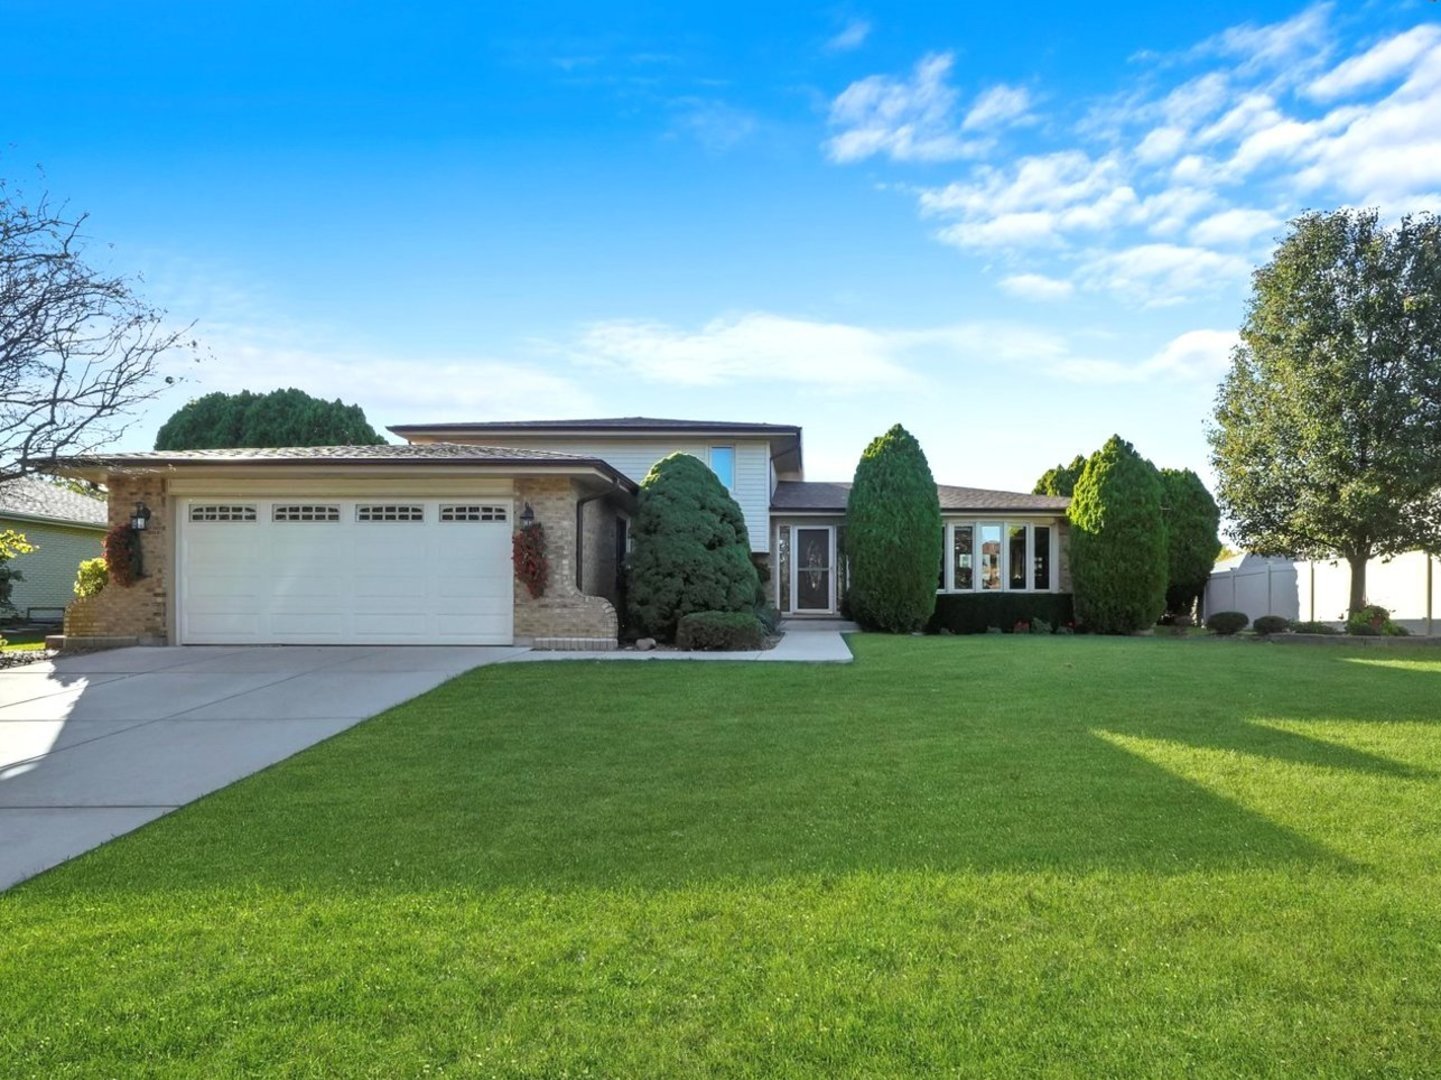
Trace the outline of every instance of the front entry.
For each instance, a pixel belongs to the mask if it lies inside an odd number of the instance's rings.
[[[804,614],[832,614],[835,610],[835,565],[836,557],[835,528],[831,526],[798,526],[793,528],[790,547],[792,564],[790,569],[791,611]]]

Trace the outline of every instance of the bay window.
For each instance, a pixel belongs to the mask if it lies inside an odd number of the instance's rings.
[[[943,555],[938,592],[1052,591],[1054,558],[1052,548],[1057,540],[1053,525],[1018,522],[982,521],[957,521],[944,525]]]

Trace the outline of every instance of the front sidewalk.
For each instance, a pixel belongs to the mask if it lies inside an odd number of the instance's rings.
[[[828,663],[845,664],[854,660],[841,632],[828,629],[798,629],[791,627],[773,649],[768,650],[715,652],[699,651],[654,650],[645,652],[629,650],[591,651],[528,651],[508,657],[500,662],[527,662],[588,660],[629,661],[665,660],[674,661],[750,661]]]

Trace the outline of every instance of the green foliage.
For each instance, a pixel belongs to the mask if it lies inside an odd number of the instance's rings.
[[[1197,474],[1189,469],[1160,469],[1169,563],[1166,603],[1167,611],[1185,614],[1192,613],[1203,594],[1221,548],[1219,537],[1220,511],[1214,499]]]
[[[1070,497],[1073,495],[1075,486],[1086,466],[1086,458],[1082,455],[1076,455],[1069,465],[1059,464],[1042,475],[1033,489],[1033,494]]]
[[[1388,609],[1379,605],[1368,605],[1348,616],[1345,633],[1356,636],[1409,636],[1409,630],[1392,620]]]
[[[1003,592],[941,594],[936,599],[935,611],[927,625],[928,632],[935,633],[944,630],[954,634],[984,634],[992,627],[1012,627],[1020,623],[1028,623],[1033,627],[1039,622],[1053,627],[1067,627],[1075,622],[1073,598],[1070,594]]]
[[[1293,621],[1290,625],[1290,629],[1295,633],[1339,636],[1344,633],[1332,625],[1324,622],[1306,621]]]
[[[11,598],[14,582],[24,580],[23,574],[9,565],[11,559],[37,550],[36,546],[28,542],[23,534],[10,530],[0,531],[0,612],[12,611]]]
[[[255,447],[359,445],[384,445],[386,440],[369,425],[360,406],[334,401],[323,401],[292,387],[260,395],[247,390],[234,394],[215,392],[195,399],[173,414],[159,430],[154,447],[158,450],[177,450]]]
[[[1215,612],[1206,618],[1205,627],[1220,636],[1231,636],[1244,629],[1249,622],[1249,617],[1242,612],[1232,611]]]
[[[766,632],[762,623],[752,612],[718,611],[704,611],[685,615],[677,622],[676,645],[682,650],[707,651],[748,651],[760,649],[763,645]]]
[[[1048,635],[1053,632],[1053,628],[1051,624],[1045,620],[1037,618],[1030,621],[1027,625],[1029,633],[1035,635]]]
[[[1261,635],[1269,635],[1287,632],[1291,630],[1291,622],[1283,616],[1271,615],[1265,615],[1256,619],[1253,625],[1254,632]]]
[[[767,634],[777,634],[782,618],[782,614],[776,607],[768,602],[763,602],[755,605],[753,609],[753,614],[761,623]]]
[[[1262,555],[1347,559],[1352,569],[1350,611],[1364,606],[1366,559],[1420,548],[1441,549],[1441,349],[1441,221],[1429,214],[1403,217],[1394,229],[1381,224],[1375,211],[1341,210],[1300,216],[1268,264],[1257,271],[1240,342],[1219,393],[1209,437],[1221,501],[1243,546]]]
[[[627,602],[631,624],[639,634],[667,641],[673,640],[679,619],[694,612],[750,612],[762,599],[759,579],[751,557],[743,511],[708,467],[691,454],[675,453],[657,463],[643,481],[631,532],[633,548],[628,567]]]
[[[102,591],[108,583],[109,577],[107,564],[104,556],[82,561],[79,565],[73,591],[77,597],[86,597],[95,595]]]
[[[1155,468],[1117,435],[1112,437],[1087,463],[1077,484],[1068,512],[1071,528],[1071,567],[1077,617],[1085,628],[1095,632],[1115,634],[1132,633],[1153,625],[1164,610],[1169,569],[1166,534],[1161,513],[1163,485]]]
[[[935,610],[937,570],[942,554],[942,524],[936,486],[919,441],[898,424],[868,445],[859,462],[848,499],[846,521],[850,576],[846,595],[851,616],[865,629],[906,633],[923,628]]]

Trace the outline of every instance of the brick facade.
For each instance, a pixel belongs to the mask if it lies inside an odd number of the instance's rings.
[[[545,529],[550,572],[544,596],[534,599],[520,582],[515,583],[514,633],[517,639],[568,638],[594,638],[614,641],[620,632],[613,602],[600,595],[587,595],[576,588],[576,506],[578,495],[575,483],[567,477],[518,478],[515,490],[517,519],[527,503]],[[587,538],[586,562],[599,565],[607,531],[602,527],[601,499],[588,505],[586,532]]]
[[[65,608],[64,631],[67,638],[108,637],[134,638],[144,644],[165,644],[168,638],[167,619],[167,588],[170,548],[168,498],[164,478],[157,475],[116,476],[109,477],[109,525],[128,524],[137,501],[144,501],[153,513],[141,538],[142,561],[146,576],[126,588],[112,583],[95,596],[75,599]]]

